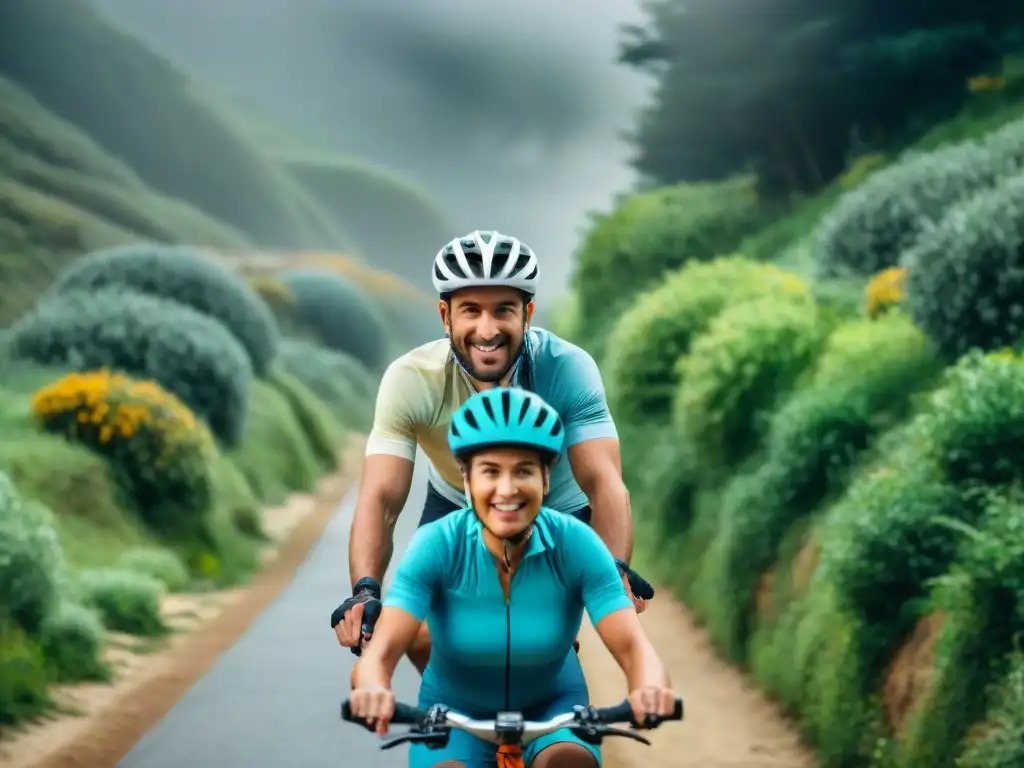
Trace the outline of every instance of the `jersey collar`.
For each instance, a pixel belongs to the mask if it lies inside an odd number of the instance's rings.
[[[534,521],[534,530],[527,542],[523,559],[546,552],[551,548],[551,544],[546,527],[540,521],[541,515]],[[474,523],[473,531],[478,545],[490,555],[483,538],[483,525],[474,511],[470,509]]]

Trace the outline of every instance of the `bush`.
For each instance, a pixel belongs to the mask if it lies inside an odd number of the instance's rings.
[[[389,362],[391,341],[388,336],[386,323],[374,303],[366,298],[347,280],[325,271],[302,271],[286,272],[281,279],[295,297],[298,319],[315,331],[321,341],[329,347],[352,355],[371,371],[379,371]]]
[[[66,291],[91,291],[102,288],[122,286],[142,293],[176,301],[220,321],[246,348],[255,373],[263,375],[276,357],[279,338],[276,322],[268,306],[256,292],[224,266],[203,253],[187,247],[140,243],[95,252],[75,261],[61,272],[49,293],[50,297]]]
[[[132,571],[112,569],[87,570],[80,574],[76,586],[76,593],[85,605],[94,608],[99,612],[106,627],[112,630],[140,636],[161,636],[168,631],[160,612],[161,600],[166,592],[162,583],[155,578]]]
[[[118,288],[107,288],[91,292],[71,291],[43,303],[13,326],[11,344],[14,355],[46,364],[63,365],[76,370],[115,369],[141,379],[152,379],[186,403],[228,446],[236,443],[243,431],[253,373],[248,356],[237,340],[219,322],[178,303]]]
[[[104,681],[110,679],[110,668],[103,662],[102,654],[105,638],[104,626],[98,614],[93,610],[66,601],[60,603],[57,609],[46,618],[41,627],[40,640],[43,653],[59,682]]]
[[[925,154],[910,155],[894,165],[877,172],[859,186],[844,195],[820,223],[814,235],[819,256],[818,267],[821,274],[827,276],[861,275],[866,277],[898,264],[904,251],[913,245],[924,231],[941,220],[950,207],[995,182],[989,152],[974,143],[965,143],[947,149]]]
[[[38,716],[50,708],[51,702],[48,694],[49,674],[42,652],[38,644],[30,639],[20,627],[0,626],[0,725],[7,726]]]
[[[295,415],[284,396],[267,383],[257,380],[254,384],[251,410],[243,440],[231,457],[243,472],[253,491],[264,503],[281,503],[291,491],[312,491],[318,475],[318,464],[312,448]]]
[[[675,401],[675,419],[683,438],[693,446],[692,454],[704,457],[707,467],[729,467],[749,453],[763,429],[763,419],[781,397],[788,392],[819,351],[824,334],[813,301],[800,302],[773,296],[742,303],[726,309],[713,320],[708,329],[693,342],[689,354],[680,359],[677,369],[680,382]]]
[[[209,463],[214,447],[209,432],[181,402],[154,382],[134,380],[122,375],[103,370],[85,373],[73,373],[37,392],[33,399],[33,410],[47,429],[89,446],[111,460],[119,482],[129,495],[141,516],[152,529],[161,534],[190,538],[201,535],[206,514],[211,502]]]
[[[989,350],[1013,344],[1024,335],[1024,175],[1019,175],[999,187],[980,194],[952,211],[935,227],[931,229],[907,255],[907,262],[911,267],[907,288],[909,310],[916,321],[948,358],[955,359],[971,348]]]
[[[1024,654],[1014,653],[1010,671],[1003,682],[987,716],[982,733],[978,738],[969,741],[963,754],[957,761],[957,768],[1014,768],[1024,764]]]
[[[932,412],[921,422],[923,439],[927,442],[931,454],[948,477],[956,483],[973,482],[994,485],[1011,482],[1024,476],[1019,458],[1024,450],[1024,364],[1015,360],[1009,360],[972,353],[948,370],[945,386],[934,395]]]
[[[157,548],[139,548],[124,552],[117,563],[117,567],[122,570],[136,572],[153,578],[162,583],[169,592],[178,592],[184,589],[189,581],[189,571],[179,556],[169,549]]]
[[[721,310],[751,298],[778,294],[807,295],[807,288],[797,278],[770,265],[760,264],[738,257],[728,257],[705,263],[690,264],[669,276],[660,287],[637,298],[634,305],[619,318],[608,341],[608,353],[603,365],[610,404],[618,420],[640,423],[656,420],[670,413],[677,386],[677,360],[689,352],[692,340],[707,328]]]
[[[316,456],[321,466],[326,470],[332,471],[337,468],[345,431],[343,425],[335,417],[330,408],[309,388],[296,377],[279,368],[274,370],[268,378],[268,383],[286,399]]]
[[[676,185],[629,197],[612,214],[596,217],[580,249],[572,282],[578,296],[582,324],[590,334],[629,303],[633,296],[656,285],[669,273],[689,262],[705,261],[734,251],[742,238],[751,233],[761,222],[754,179],[747,177],[738,177],[724,181]]]
[[[23,501],[7,474],[0,472],[0,626],[13,622],[32,635],[37,634],[44,619],[54,606],[60,581],[63,577],[64,558],[49,509],[40,504]]]
[[[890,267],[877,274],[868,282],[865,293],[865,307],[867,314],[870,318],[876,318],[893,307],[899,305],[904,299],[904,285],[907,270],[903,267]]]
[[[289,339],[282,344],[281,353],[282,368],[297,378],[327,404],[333,406],[334,412],[352,429],[368,429],[372,420],[373,400],[377,387],[373,377],[361,363],[350,355],[304,341]]]

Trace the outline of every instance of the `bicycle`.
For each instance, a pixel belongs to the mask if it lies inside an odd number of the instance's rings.
[[[637,728],[629,701],[624,701],[618,705],[602,708],[578,705],[571,711],[541,722],[525,720],[521,712],[498,712],[494,720],[475,720],[438,704],[426,710],[397,702],[391,724],[412,726],[408,731],[388,739],[380,746],[383,751],[405,743],[422,743],[433,750],[447,745],[451,729],[456,728],[498,746],[497,768],[525,768],[522,749],[536,739],[561,729],[570,729],[585,742],[597,746],[605,737],[614,736],[630,738],[650,747],[650,741],[635,732],[610,727],[614,724],[629,723]],[[644,728],[654,728],[668,721],[681,721],[683,717],[683,701],[677,698],[673,715],[666,717],[648,716],[643,723]],[[341,707],[341,720],[361,725],[371,731],[376,730],[363,719],[353,716],[347,699]]]

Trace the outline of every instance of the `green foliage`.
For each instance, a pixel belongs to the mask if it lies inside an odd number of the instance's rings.
[[[897,163],[872,175],[866,182],[844,195],[820,223],[815,233],[820,273],[826,276],[860,275],[866,277],[898,264],[903,253],[914,245],[924,232],[940,221],[953,206],[994,183],[996,179],[990,153],[976,143],[965,143],[936,152],[911,155]]]
[[[282,280],[292,293],[296,302],[295,310],[299,319],[316,333],[321,341],[330,348],[350,354],[371,371],[379,371],[389,360],[390,342],[385,322],[376,306],[358,291],[351,283],[337,275],[325,271],[305,270],[284,273]]]
[[[1019,458],[1024,450],[1024,365],[1017,361],[971,353],[948,371],[945,386],[935,394],[932,412],[921,422],[922,438],[928,445],[928,450],[951,481],[960,483],[979,482],[988,485],[1002,484],[1021,478],[1022,474]]]
[[[350,355],[298,339],[286,339],[281,346],[281,367],[304,384],[335,412],[350,429],[367,430],[372,422],[373,399],[377,387],[373,376],[360,362]]]
[[[0,627],[0,725],[7,726],[35,717],[47,711],[52,703],[48,695],[49,671],[38,643],[33,641],[18,627],[5,625]]]
[[[253,374],[248,355],[234,336],[217,321],[177,302],[137,293],[123,288],[106,288],[90,292],[69,291],[40,304],[36,311],[21,319],[11,330],[11,353],[37,362],[87,370],[109,367],[143,379],[153,379],[180,398],[205,421],[225,444],[235,444],[242,433]]]
[[[133,571],[113,569],[86,570],[79,575],[75,587],[75,594],[83,604],[98,611],[106,627],[112,630],[140,636],[162,636],[168,631],[160,612],[161,600],[166,592],[164,585],[155,578]]]
[[[1001,684],[996,698],[989,710],[982,734],[976,739],[969,741],[963,755],[957,760],[956,768],[1012,768],[1024,764],[1024,655],[1019,652],[1014,654],[1010,670]]]
[[[95,611],[74,603],[62,601],[43,623],[40,634],[40,643],[44,655],[58,682],[105,681],[110,679],[111,670],[101,657],[106,634],[103,622]]]
[[[791,388],[819,351],[824,334],[813,301],[771,296],[727,307],[692,344],[689,354],[680,358],[677,370],[680,382],[675,401],[675,419],[683,439],[693,446],[693,454],[700,456],[712,467],[730,467],[750,452],[762,432],[765,416]]]
[[[573,286],[579,301],[580,319],[590,334],[606,326],[622,308],[630,306],[634,295],[653,287],[669,273],[689,262],[704,261],[732,252],[738,243],[760,223],[756,198],[750,177],[739,177],[721,182],[686,185],[658,189],[628,198],[619,208],[609,215],[598,217],[585,238],[577,258]]]
[[[54,606],[64,566],[63,552],[53,526],[52,513],[41,504],[24,501],[7,475],[0,471],[0,624],[5,625],[12,621],[30,634],[36,634],[46,616]]]
[[[634,306],[620,317],[608,340],[607,356],[603,364],[610,405],[618,419],[636,423],[660,419],[670,413],[678,382],[676,366],[678,359],[688,353],[693,339],[707,328],[717,314],[726,307],[753,298],[779,293],[806,294],[807,289],[797,278],[769,265],[758,264],[739,257],[729,257],[707,262],[692,263],[672,274],[657,288],[638,297]]]
[[[325,403],[299,379],[278,367],[272,371],[267,380],[287,401],[293,412],[317,458],[321,467],[326,470],[334,470],[338,465],[338,454],[343,442],[345,429]]]
[[[266,373],[276,357],[279,337],[276,321],[268,306],[250,286],[212,258],[191,248],[139,243],[96,252],[77,260],[61,273],[49,293],[54,297],[68,291],[94,291],[101,288],[120,286],[145,294],[176,301],[220,321],[242,343],[249,355],[253,369],[259,376]]]
[[[184,589],[189,581],[189,573],[186,566],[175,552],[164,548],[138,548],[125,551],[119,559],[117,565],[118,569],[142,574],[156,579],[170,592],[178,592]]]
[[[242,440],[230,456],[242,471],[260,501],[273,504],[282,502],[290,491],[313,491],[318,473],[318,462],[312,447],[286,397],[268,383],[258,380],[254,382],[250,410]]]
[[[937,226],[931,228],[906,256],[910,268],[906,286],[909,309],[915,320],[949,359],[954,359],[973,348],[989,350],[1012,345],[1024,335],[1024,177],[1020,174],[995,189],[986,191],[950,211]]]

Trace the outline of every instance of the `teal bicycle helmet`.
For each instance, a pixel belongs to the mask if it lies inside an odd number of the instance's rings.
[[[564,428],[557,412],[539,396],[527,390],[516,388],[493,388],[475,394],[464,403],[452,417],[448,435],[449,446],[454,456],[462,457],[482,449],[503,446],[512,446],[534,449],[553,460],[561,454],[565,438]]]

